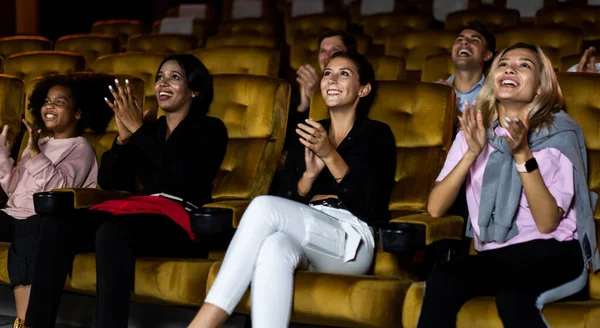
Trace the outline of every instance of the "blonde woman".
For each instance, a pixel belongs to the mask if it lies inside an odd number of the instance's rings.
[[[586,150],[581,129],[561,108],[563,99],[552,65],[538,46],[518,43],[502,51],[493,63],[476,106],[468,106],[460,120],[461,130],[451,148],[445,164],[429,197],[428,210],[433,217],[443,216],[455,199],[462,184],[466,181],[467,202],[470,215],[466,233],[473,237],[478,254],[454,260],[430,275],[426,283],[425,296],[418,327],[455,327],[457,314],[464,303],[475,296],[495,296],[498,312],[505,327],[547,327],[542,312],[543,305],[571,295],[583,289],[587,281],[588,263],[592,261],[595,271],[600,268],[592,213],[598,196],[588,190]]]

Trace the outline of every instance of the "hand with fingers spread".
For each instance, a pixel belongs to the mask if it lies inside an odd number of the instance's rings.
[[[8,138],[8,133],[9,127],[8,125],[4,125],[2,131],[0,135],[0,147],[10,147],[10,145],[7,138]]]
[[[506,126],[510,136],[504,136],[504,138],[508,144],[510,151],[515,159],[519,164],[524,162],[533,156],[528,143],[528,136],[529,132],[528,127],[528,122],[521,120],[517,118],[513,118],[505,117]]]
[[[301,102],[297,109],[298,112],[303,112],[307,110],[310,106],[310,101],[315,92],[319,89],[320,83],[320,79],[315,69],[311,65],[307,64],[300,67],[297,71],[297,76],[296,80],[300,86],[300,90]]]
[[[588,47],[590,48],[586,49],[581,58],[577,67],[576,71],[579,72],[597,73],[596,66],[595,57],[595,53],[596,49],[593,47]]]
[[[22,121],[26,127],[29,133],[29,136],[27,148],[30,156],[30,159],[33,159],[39,155],[41,151],[39,147],[39,138],[42,131],[41,129],[35,129],[35,128],[32,123],[31,123],[24,119],[22,119]]]
[[[125,79],[125,87],[124,89],[116,78],[115,81],[118,90],[116,90],[110,85],[109,89],[115,100],[112,102],[106,98],[104,99],[114,112],[119,134],[118,138],[121,143],[126,142],[133,133],[143,125],[143,110],[139,102],[133,95],[129,81]]]
[[[475,109],[473,105],[471,105],[467,102],[464,107],[462,115],[458,117],[460,123],[460,127],[464,134],[468,147],[468,152],[477,157],[481,152],[487,143],[487,133],[483,123],[483,117],[481,112]]]

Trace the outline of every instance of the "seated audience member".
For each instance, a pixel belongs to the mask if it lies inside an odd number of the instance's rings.
[[[458,109],[462,111],[465,103],[474,104],[483,86],[485,78],[484,71],[486,64],[490,62],[493,57],[495,51],[496,41],[494,35],[486,29],[484,25],[478,21],[472,21],[460,32],[455,41],[451,53],[453,64],[456,72],[446,80],[440,80],[439,82],[452,86],[455,90]]]
[[[297,143],[289,150],[279,197],[263,196],[256,198],[247,209],[226,254],[218,275],[201,309],[189,327],[220,327],[232,312],[252,282],[252,326],[257,327],[286,327],[289,323],[292,308],[294,273],[299,266],[313,271],[340,274],[365,274],[371,267],[375,245],[372,224],[389,220],[388,206],[395,175],[395,141],[390,127],[383,123],[369,119],[367,115],[375,94],[373,68],[362,55],[355,53],[336,53],[327,64],[320,84],[321,94],[329,109],[330,118],[318,122],[308,119],[296,127]]]
[[[116,101],[107,101],[115,113],[118,129],[118,135],[111,149],[103,154],[99,174],[99,184],[104,189],[137,192],[137,180],[142,186],[141,196],[134,196],[118,201],[109,201],[66,217],[48,219],[42,228],[33,278],[33,286],[25,324],[35,328],[54,327],[61,293],[75,253],[96,251],[97,300],[96,328],[125,328],[128,324],[129,298],[134,285],[135,259],[139,256],[172,257],[196,257],[204,255],[201,245],[195,242],[190,226],[189,215],[181,204],[156,194],[170,194],[199,207],[211,201],[212,184],[223,160],[228,139],[226,127],[221,120],[206,115],[213,98],[213,81],[206,67],[193,55],[175,55],[166,58],[157,70],[155,90],[159,105],[167,114],[154,122],[144,124],[141,105],[132,97],[131,88],[127,80],[122,84],[117,81],[117,88],[110,88]]]
[[[469,214],[467,233],[473,236],[478,255],[454,259],[434,272],[428,278],[418,327],[456,327],[457,314],[464,303],[476,296],[495,296],[498,313],[505,327],[547,327],[541,311],[544,305],[579,292],[586,285],[590,260],[597,271],[600,263],[596,241],[593,212],[598,197],[587,186],[587,158],[582,130],[561,108],[563,99],[551,62],[537,45],[518,43],[506,49],[494,60],[477,104],[466,109],[460,119],[461,127],[429,198],[428,211],[434,218],[444,215],[456,197],[461,185],[465,180]]]
[[[568,72],[579,72],[596,73],[600,73],[600,63],[596,64],[595,51],[597,50],[593,47],[589,47],[589,48],[585,50],[578,64],[573,66],[568,69]]]
[[[28,109],[32,112],[34,123],[23,120],[29,134],[26,148],[18,165],[14,167],[14,161],[10,156],[10,146],[7,141],[8,125],[4,126],[0,135],[0,185],[9,198],[6,208],[0,212],[0,228],[2,241],[11,242],[8,254],[8,269],[11,287],[14,291],[17,317],[13,327],[22,327],[30,294],[35,246],[39,238],[41,220],[34,210],[33,193],[48,191],[54,188],[88,187],[94,189],[97,185],[97,160],[93,149],[81,134],[88,127],[100,132],[105,129],[113,114],[100,97],[108,94],[105,85],[100,86],[76,82],[73,75],[52,75],[44,78],[37,83],[29,99]],[[49,132],[49,137],[39,138],[43,130]]]

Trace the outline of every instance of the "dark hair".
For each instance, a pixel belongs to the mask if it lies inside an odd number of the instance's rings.
[[[493,33],[492,33],[486,28],[484,24],[479,21],[475,20],[470,22],[460,31],[467,29],[473,30],[477,32],[482,35],[486,42],[486,46],[488,50],[494,54],[496,49],[496,39]]]
[[[357,106],[356,113],[358,118],[362,118],[367,116],[376,97],[377,91],[377,87],[375,79],[375,73],[372,65],[364,56],[356,52],[339,52],[332,55],[330,61],[334,58],[345,58],[351,60],[356,67],[358,74],[360,84],[362,85],[371,84],[371,89],[369,94],[361,98]]]
[[[202,62],[196,57],[190,54],[177,54],[166,57],[159,66],[156,75],[157,77],[161,67],[165,62],[173,60],[177,62],[183,71],[188,84],[188,88],[194,92],[198,92],[198,95],[192,99],[190,111],[188,115],[204,115],[208,112],[214,96],[213,80],[208,70]]]
[[[74,109],[79,110],[81,116],[77,123],[76,128],[77,134],[81,135],[85,129],[90,129],[97,133],[103,133],[110,122],[113,112],[104,100],[105,97],[112,100],[113,98],[108,89],[108,85],[114,85],[114,76],[108,74],[92,73],[64,73],[44,76],[36,85],[29,98],[28,109],[34,117],[34,124],[37,128],[46,129],[42,116],[41,110],[44,104],[50,89],[55,86],[62,86],[69,89],[74,100]]]
[[[321,43],[324,39],[328,38],[338,36],[340,37],[346,48],[346,52],[357,52],[357,44],[356,40],[353,36],[346,32],[339,30],[331,30],[326,33],[319,38],[318,44],[319,48]]]

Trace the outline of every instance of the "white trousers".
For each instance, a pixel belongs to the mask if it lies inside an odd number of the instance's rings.
[[[374,247],[372,233],[364,222],[358,220],[347,211],[318,206],[319,209],[286,199],[272,196],[259,196],[252,201],[245,213],[228,249],[219,273],[205,300],[231,314],[252,281],[251,296],[251,307],[252,323],[253,327],[268,328],[287,327],[290,319],[293,296],[293,283],[295,269],[302,264],[308,264],[310,270],[338,274],[364,274],[371,268]],[[346,242],[352,234],[344,224],[344,220],[350,217],[362,225],[353,225],[356,232],[363,237],[350,249],[354,243]]]

